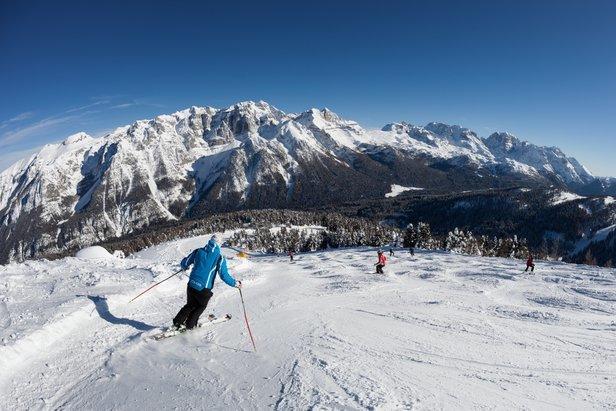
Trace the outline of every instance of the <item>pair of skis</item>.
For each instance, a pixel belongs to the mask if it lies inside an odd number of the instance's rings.
[[[174,326],[156,335],[151,338],[157,341],[179,335],[190,330],[184,327],[178,329]],[[228,321],[232,318],[230,314],[227,314],[223,317],[217,317],[212,314],[208,316],[207,321],[203,323],[199,323],[195,328],[199,328],[206,327],[213,324],[216,324]]]

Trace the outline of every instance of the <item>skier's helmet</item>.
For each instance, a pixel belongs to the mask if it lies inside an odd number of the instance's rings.
[[[379,249],[377,252],[378,254],[382,254],[383,252],[383,251]]]

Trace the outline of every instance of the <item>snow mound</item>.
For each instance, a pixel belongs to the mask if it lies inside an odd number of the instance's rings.
[[[109,259],[115,257],[111,254],[104,248],[100,246],[92,246],[83,249],[77,252],[75,256],[78,258],[83,259],[91,260],[96,259]]]
[[[423,188],[415,187],[407,187],[395,184],[391,184],[391,188],[389,193],[385,194],[385,197],[392,198],[390,197],[395,197],[407,191],[419,191],[424,190]]]

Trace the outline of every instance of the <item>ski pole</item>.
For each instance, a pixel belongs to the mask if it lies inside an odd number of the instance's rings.
[[[153,288],[167,280],[173,277],[183,271],[183,269],[181,269],[179,270],[170,276],[156,283],[145,290],[129,301],[129,303],[133,301]]]
[[[256,353],[256,348],[254,340],[249,324],[246,311],[245,305],[241,288],[238,288],[240,295],[243,308],[244,315],[245,321],[253,347],[253,348]]]

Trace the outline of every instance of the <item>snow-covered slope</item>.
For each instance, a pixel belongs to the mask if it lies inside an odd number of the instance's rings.
[[[422,191],[423,189],[424,188],[414,187],[406,187],[394,184],[391,187],[391,191],[384,196],[387,197],[395,197],[405,192],[410,191]]]
[[[554,205],[558,205],[566,202],[584,199],[585,197],[578,195],[577,194],[565,191],[556,191],[552,201],[553,206]]]
[[[127,301],[150,284],[172,273],[181,257],[207,240],[207,236],[162,244],[125,259],[106,258],[94,267],[91,260],[72,258],[0,266],[0,395],[3,409],[125,409],[129,408],[294,409],[494,409],[609,409],[616,403],[615,308],[615,270],[538,261],[536,275],[524,275],[522,261],[418,251],[414,258],[399,250],[381,277],[372,273],[376,250],[366,248],[337,250],[299,255],[293,264],[286,257],[266,256],[230,260],[231,272],[245,281],[244,296],[258,352],[253,353],[245,327],[238,292],[217,281],[208,312],[233,314],[232,321],[159,342],[149,339],[159,327],[166,326],[184,302],[186,278],[173,278],[132,303]],[[235,257],[235,251],[224,249],[226,256]]]
[[[327,109],[312,109],[299,114],[287,114],[264,102],[242,102],[227,108],[196,107],[123,126],[98,140],[79,132],[61,143],[49,145],[27,160],[22,161],[0,174],[0,263],[59,252],[114,237],[119,237],[161,222],[244,208],[304,208],[366,198],[384,198],[393,184],[443,190],[457,190],[530,184],[583,183],[593,177],[573,159],[565,157],[560,151],[523,143],[509,135],[494,135],[484,141],[469,129],[437,123],[419,127],[403,123],[392,123],[377,131],[365,130],[353,121],[345,120]]]

